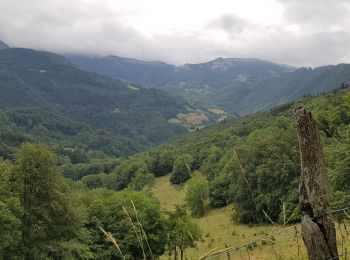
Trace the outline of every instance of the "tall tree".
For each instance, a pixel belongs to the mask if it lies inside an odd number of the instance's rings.
[[[92,251],[94,251],[94,259],[110,260],[111,259],[123,259],[121,254],[111,246],[110,242],[105,239],[105,235],[98,228],[103,227],[106,231],[110,232],[117,241],[121,251],[125,258],[124,259],[157,259],[164,253],[166,240],[165,221],[161,214],[159,202],[153,197],[142,192],[138,192],[133,190],[125,190],[117,192],[104,189],[97,189],[89,191],[87,200],[90,219],[88,225],[93,236]]]
[[[160,150],[152,151],[148,153],[147,160],[146,160],[149,171],[153,173],[157,177],[165,175],[171,172],[172,172],[174,159],[174,155],[172,150],[170,149],[162,149]]]
[[[21,208],[18,194],[18,190],[12,177],[12,172],[13,166],[9,163],[0,160],[0,228],[1,232],[0,241],[0,259],[21,259],[20,250],[21,246],[21,222],[20,220],[22,212],[22,208]]]
[[[193,157],[189,154],[184,154],[179,156],[178,156],[176,160],[174,161],[174,165],[172,174],[170,178],[170,182],[174,184],[177,184],[182,183],[188,180],[191,176],[192,167],[193,161]]]
[[[168,236],[167,245],[169,253],[174,252],[174,259],[176,260],[178,251],[180,251],[180,259],[182,260],[184,256],[184,252],[186,248],[191,247],[195,247],[197,242],[201,237],[201,232],[197,224],[193,222],[189,215],[187,213],[185,209],[178,206],[173,213],[172,211],[169,215],[167,227],[168,231]]]
[[[189,182],[187,187],[186,196],[186,202],[190,209],[193,216],[199,217],[204,215],[205,211],[205,205],[208,200],[209,192],[209,184],[206,178],[205,178],[198,172],[195,177],[192,178]]]
[[[22,237],[24,248],[24,258],[29,260],[36,259],[61,258],[65,250],[60,251],[66,242],[77,237],[80,229],[80,223],[63,190],[63,179],[55,163],[55,158],[53,154],[44,147],[36,144],[24,144],[20,149],[17,155],[16,175],[22,186],[22,190],[21,203],[23,207],[22,226]]]

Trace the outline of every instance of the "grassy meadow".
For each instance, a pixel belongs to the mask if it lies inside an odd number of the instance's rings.
[[[202,231],[202,239],[198,244],[197,248],[187,249],[185,253],[185,259],[197,259],[209,253],[218,251],[226,247],[239,246],[249,243],[265,236],[280,232],[279,234],[273,235],[258,242],[255,246],[245,247],[231,254],[230,258],[225,254],[214,259],[307,259],[306,249],[302,241],[300,225],[295,228],[293,226],[267,225],[254,225],[252,226],[233,223],[230,216],[233,209],[231,205],[223,208],[209,209],[203,217],[195,219]],[[176,205],[180,205],[184,203],[186,186],[182,185],[173,185],[169,183],[169,175],[155,179],[157,180],[151,191],[160,202],[164,211],[170,211],[174,209]],[[350,225],[336,224],[339,249],[340,259],[346,259],[350,258]],[[173,259],[174,256],[163,255],[161,259]]]

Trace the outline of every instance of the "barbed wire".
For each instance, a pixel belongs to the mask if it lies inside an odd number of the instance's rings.
[[[319,216],[312,218],[311,218],[306,221],[302,222],[300,220],[300,222],[282,230],[276,232],[265,236],[263,236],[257,239],[241,245],[229,247],[215,252],[208,252],[210,253],[199,258],[199,260],[206,260],[215,259],[221,256],[229,254],[231,255],[238,252],[240,249],[249,247],[256,246],[258,242],[265,240],[278,235],[282,233],[285,233],[294,228],[300,225],[324,216],[326,215],[330,215],[333,213],[341,212],[345,212],[350,209],[350,205],[349,207],[346,207],[325,212]],[[331,259],[339,259],[340,254],[339,256]]]
[[[338,256],[333,257],[328,260],[332,260],[339,259],[339,257],[343,256],[342,255],[338,255]]]

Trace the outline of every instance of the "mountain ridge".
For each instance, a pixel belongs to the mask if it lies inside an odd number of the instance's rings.
[[[9,45],[8,45],[4,42],[0,40],[0,51],[2,49],[9,48]]]
[[[163,63],[161,71],[151,62],[137,61],[138,65],[134,67],[129,64],[125,65],[128,60],[120,57],[113,61],[107,58],[96,58],[93,62],[86,57],[69,57],[76,66],[89,71],[93,71],[114,78],[121,78],[148,87],[163,89],[169,92],[201,103],[207,106],[217,107],[227,112],[232,116],[242,115],[265,109],[310,94],[317,94],[338,88],[341,83],[350,79],[350,64],[327,65],[314,68],[296,68],[288,65],[275,63],[255,58],[227,58],[219,57],[211,61],[195,64],[189,63],[178,66]]]

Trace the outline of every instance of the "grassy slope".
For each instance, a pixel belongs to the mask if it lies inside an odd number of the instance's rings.
[[[230,246],[239,246],[257,239],[289,228],[280,226],[267,225],[251,226],[236,224],[231,221],[230,214],[233,208],[230,206],[222,208],[210,209],[203,217],[196,219],[203,233],[203,237],[202,241],[198,243],[198,249],[190,249],[185,252],[187,259],[197,259],[212,250],[216,251],[225,248],[225,245]],[[298,242],[299,244],[299,259],[306,259],[306,250],[303,244],[300,231],[300,225],[297,229],[298,235],[297,239],[295,229],[291,228],[286,232],[273,236],[271,241],[267,241],[262,245],[255,246],[248,250],[244,248],[236,252],[230,259],[298,259]],[[155,185],[152,189],[154,196],[159,199],[164,210],[173,210],[175,205],[180,205],[184,203],[185,193],[186,186],[177,186],[169,184],[169,175],[156,179]],[[346,237],[346,246],[350,251],[350,234],[347,235],[342,225],[341,230]],[[339,226],[337,227],[338,238],[340,247],[340,233]],[[162,259],[173,259],[168,256],[163,256]],[[227,259],[227,256],[223,256],[217,259]],[[340,255],[342,251],[339,246]]]
[[[167,211],[171,211],[175,209],[176,205],[180,205],[183,204],[185,197],[185,187],[181,185],[172,185],[169,183],[169,179],[170,175],[160,177],[156,178],[156,183],[152,189],[153,190],[151,190],[155,197],[160,201],[162,210]]]

